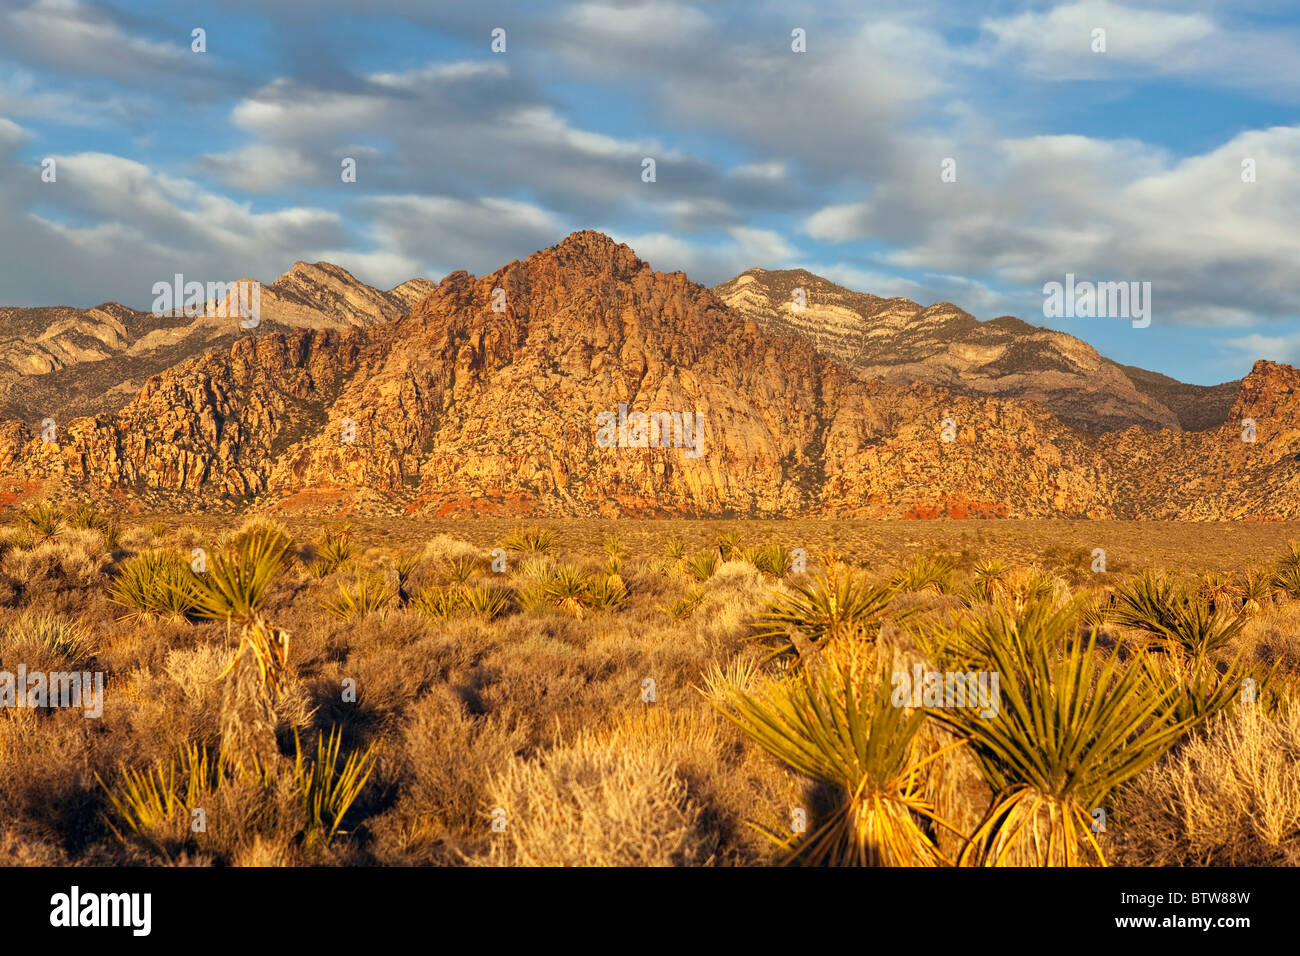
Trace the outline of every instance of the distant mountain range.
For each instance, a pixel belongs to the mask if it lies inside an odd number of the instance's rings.
[[[214,347],[228,347],[242,334],[237,323],[225,318],[166,316],[158,317],[113,302],[84,310],[65,307],[39,308],[0,308],[0,417],[36,422],[52,416],[58,423],[75,417],[113,411],[128,403],[150,377]],[[389,321],[406,313],[435,287],[428,279],[413,279],[385,293],[367,286],[338,265],[297,263],[289,271],[261,289],[261,333],[277,329],[361,327]],[[216,307],[204,311],[218,314]]]
[[[982,322],[946,301],[925,307],[905,298],[886,299],[847,290],[804,270],[771,271],[754,269],[712,289],[721,300],[770,333],[803,335],[823,354],[844,363],[857,378],[901,384],[926,383],[967,395],[1015,398],[1038,403],[1069,425],[1095,433],[1133,426],[1198,431],[1222,425],[1236,395],[1239,382],[1208,387],[1185,384],[1158,374],[1107,360],[1085,342],[1063,332],[1032,326],[1010,315]]]
[[[679,273],[659,273],[603,234],[585,231],[480,279],[457,271],[436,286],[419,279],[380,293],[335,266],[299,264],[262,291],[262,323],[243,332],[235,319],[160,319],[124,308],[5,310],[0,395],[13,420],[0,423],[0,504],[44,495],[99,499],[139,508],[276,510],[449,515],[1274,518],[1300,516],[1300,372],[1262,360],[1242,382],[1204,388],[1113,363],[1074,337],[1005,318],[982,323],[948,303],[930,306],[850,292],[807,273],[750,271],[710,291]],[[41,440],[44,417],[59,421],[55,441]],[[806,309],[788,309],[794,288],[804,289]]]

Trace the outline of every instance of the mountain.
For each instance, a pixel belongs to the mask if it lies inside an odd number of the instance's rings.
[[[823,353],[847,365],[857,378],[903,384],[923,382],[966,394],[1014,398],[1038,403],[1075,428],[1097,433],[1135,426],[1197,431],[1222,424],[1236,393],[1237,383],[1208,387],[1192,385],[1107,360],[1086,343],[1065,333],[1034,326],[1009,316],[982,322],[948,302],[924,307],[905,298],[885,299],[848,290],[804,270],[770,271],[755,268],[713,289],[720,299],[770,333],[804,335]]]
[[[198,318],[170,314],[157,316],[110,302],[85,311],[67,307],[0,309],[0,416],[35,423],[51,417],[57,422],[119,409],[131,400],[148,378],[213,347],[229,347],[241,336],[235,319],[214,317],[238,315],[238,309],[212,302]],[[299,263],[260,291],[261,332],[281,328],[332,328],[373,325],[391,320],[408,311],[435,287],[428,279],[413,279],[386,292],[370,288],[337,265]]]
[[[1138,426],[1099,434],[1070,427],[1037,402],[861,378],[802,336],[774,334],[681,273],[660,273],[600,233],[583,232],[479,279],[461,271],[448,276],[408,313],[386,323],[250,333],[153,375],[130,401],[113,412],[68,422],[49,443],[28,423],[0,422],[0,501],[47,495],[135,502],[147,507],[450,515],[975,517],[1276,518],[1300,514],[1300,372],[1261,361],[1241,383],[1219,427],[1198,432]],[[636,413],[656,413],[664,447],[642,443]],[[1256,420],[1255,441],[1242,441],[1242,418]]]

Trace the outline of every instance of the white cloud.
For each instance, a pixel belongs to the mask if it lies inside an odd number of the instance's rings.
[[[179,70],[190,52],[188,46],[152,41],[131,34],[118,25],[104,9],[74,0],[36,0],[28,6],[10,10],[0,18],[6,43],[29,59],[41,61],[60,70],[126,79],[157,75],[168,70]]]
[[[1151,281],[1161,321],[1188,324],[1239,324],[1252,315],[1292,316],[1300,311],[1300,292],[1292,265],[1300,258],[1300,235],[1293,226],[1300,217],[1300,127],[1279,127],[1242,134],[1207,153],[1181,158],[1133,141],[1104,142],[1077,136],[1041,136],[1001,141],[988,150],[987,162],[974,173],[969,162],[955,184],[934,180],[922,189],[906,182],[878,184],[872,199],[828,205],[807,217],[802,228],[812,237],[833,243],[872,238],[896,247],[883,260],[903,268],[937,270],[1031,288],[1069,272],[1094,279]],[[1242,182],[1242,159],[1256,160],[1257,182]]]

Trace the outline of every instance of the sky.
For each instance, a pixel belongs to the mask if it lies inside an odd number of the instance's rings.
[[[931,2],[782,2],[297,0],[173,3],[75,0],[0,0],[0,306],[151,304],[156,281],[274,279],[300,260],[334,262],[379,288],[462,269],[481,275],[588,228],[627,243],[652,266],[714,285],[750,268],[804,268],[860,292],[955,304],[984,320],[1007,314],[1082,337],[1107,357],[1205,385],[1242,377],[1259,358],[1300,364],[1300,7],[1281,2]],[[1046,317],[1044,284],[1076,282],[1150,282],[1150,325],[1119,317]]]

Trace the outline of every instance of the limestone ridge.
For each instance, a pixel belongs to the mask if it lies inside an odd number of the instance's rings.
[[[1034,326],[1007,315],[984,323],[948,302],[925,307],[904,298],[885,299],[848,290],[804,270],[770,271],[753,269],[713,289],[715,295],[766,330],[779,334],[800,334],[812,340],[820,352],[845,363],[856,377],[899,384],[926,383],[974,396],[1014,398],[1038,403],[1074,427],[1096,433],[1136,426],[1199,431],[1222,423],[1236,392],[1236,382],[1212,387],[1189,385],[1145,370],[1123,366],[1101,356],[1090,345],[1066,333]],[[794,306],[795,289],[801,290],[807,305],[800,310]]]
[[[122,407],[62,425],[56,442],[43,442],[35,423],[0,423],[0,491],[9,496],[47,494],[112,499],[150,507],[391,513],[610,516],[696,515],[721,516],[1280,518],[1300,514],[1300,374],[1288,366],[1258,362],[1214,428],[1187,432],[1168,403],[1145,395],[1150,418],[1110,432],[1071,428],[1042,401],[870,376],[830,352],[847,342],[888,336],[863,333],[849,317],[792,335],[677,273],[656,272],[629,249],[596,232],[583,232],[483,277],[453,272],[400,316],[368,325],[350,321],[343,305],[328,325],[260,330],[186,358],[149,378]],[[992,325],[993,341],[1017,331],[1005,320],[982,324],[955,308],[867,298],[878,328],[913,343]],[[643,413],[658,422],[659,441],[600,441],[598,421],[621,410],[625,418]],[[702,423],[698,457],[676,440],[674,413]],[[1089,349],[1044,338],[1035,347],[1086,365]],[[1095,367],[1141,395],[1132,377],[1101,359]],[[1066,376],[1058,391],[1084,409],[1088,396]],[[1242,441],[1242,418],[1256,421],[1255,442]],[[305,298],[286,285],[284,300]],[[948,368],[960,371],[960,348]]]

